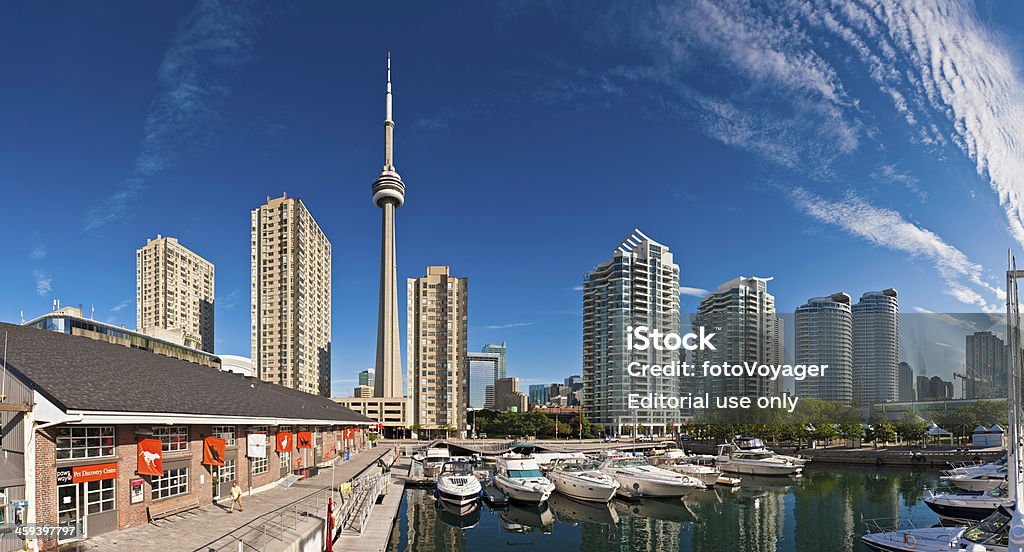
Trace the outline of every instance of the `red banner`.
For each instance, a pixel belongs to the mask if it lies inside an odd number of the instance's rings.
[[[312,448],[312,432],[298,432],[297,437],[298,439],[297,444],[297,448],[301,449],[306,448]]]
[[[224,466],[226,443],[225,439],[211,436],[204,438],[203,459],[203,464],[214,466]]]
[[[57,468],[57,480],[59,484],[70,483],[77,483],[97,481],[111,479],[115,479],[118,474],[118,464],[116,462],[112,463],[97,464],[67,468]]]
[[[158,439],[143,439],[138,441],[138,467],[137,471],[140,475],[163,476],[162,459],[162,442]]]
[[[276,450],[279,452],[291,452],[293,448],[292,434],[289,432],[280,432],[276,434],[277,445]]]

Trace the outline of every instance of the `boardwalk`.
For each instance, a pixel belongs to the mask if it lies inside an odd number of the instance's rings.
[[[78,550],[82,552],[120,552],[158,549],[164,552],[205,550],[208,544],[264,515],[272,512],[331,485],[333,469],[322,469],[318,475],[295,483],[289,488],[277,487],[243,499],[245,509],[243,513],[228,513],[227,506],[209,505],[150,524],[113,532],[88,539],[79,545]],[[368,466],[375,464],[380,457],[390,451],[390,447],[379,447],[356,453],[349,462],[338,463],[335,469],[335,482],[339,484],[349,480]]]
[[[361,536],[351,535],[342,535],[335,541],[334,550],[349,552],[381,552],[386,548],[393,531],[393,527],[404,495],[405,479],[409,472],[412,462],[410,458],[401,458],[392,469],[393,478],[387,493],[383,501],[375,506],[368,519],[367,528]]]

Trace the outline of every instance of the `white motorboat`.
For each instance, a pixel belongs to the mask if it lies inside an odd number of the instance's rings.
[[[509,455],[499,459],[496,465],[493,484],[511,499],[522,502],[543,503],[548,499],[555,488],[554,484],[543,475],[536,461],[530,457]]]
[[[695,457],[687,456],[683,451],[676,449],[671,449],[662,454],[647,457],[648,462],[653,466],[697,478],[708,487],[716,485],[722,477],[722,471],[715,467],[695,463]]]
[[[734,443],[718,445],[718,454],[716,458],[716,465],[724,472],[745,475],[762,475],[783,476],[796,475],[802,473],[802,465],[796,464],[789,460],[778,456],[770,451],[753,452],[740,450]]]
[[[619,456],[606,459],[600,466],[601,471],[611,476],[620,483],[618,494],[628,497],[681,497],[696,489],[703,489],[707,487],[697,478],[677,473],[650,465],[644,457]]]
[[[953,475],[995,471],[1005,467],[1009,456],[1005,455],[994,461],[986,463],[978,463],[958,465],[952,467],[948,470],[944,471],[943,475]]]
[[[480,482],[473,473],[473,464],[466,462],[446,462],[441,469],[435,484],[435,497],[440,501],[459,506],[471,505],[479,501],[482,489]]]
[[[969,527],[935,527],[920,529],[894,529],[866,534],[860,540],[872,550],[883,552],[947,552],[951,550],[957,550],[993,552],[1008,552],[1010,522],[1014,508],[1011,502],[999,507],[985,519]]]
[[[610,475],[600,471],[599,464],[595,461],[584,458],[565,458],[552,461],[550,469],[546,473],[547,478],[554,484],[556,490],[560,493],[578,500],[602,502],[607,503],[614,497],[620,486],[619,482]]]
[[[1007,478],[1007,471],[1005,466],[1003,468],[993,471],[988,470],[947,476],[942,476],[941,479],[954,486],[964,491],[977,492],[985,492],[993,490],[1006,482]]]
[[[786,460],[798,466],[804,466],[808,461],[808,459],[796,456],[784,455],[776,453],[767,447],[762,439],[748,436],[738,436],[733,439],[732,444],[736,445],[737,449],[744,452],[765,453],[770,453],[776,458]]]
[[[957,492],[934,494],[923,499],[927,506],[943,518],[960,521],[980,521],[987,517],[1001,505],[1009,499],[1007,485],[1003,484],[991,491],[985,493],[971,492]]]
[[[443,465],[450,460],[450,453],[448,449],[444,448],[430,448],[425,451],[421,461],[422,462],[424,475],[429,478],[435,478],[440,472]]]

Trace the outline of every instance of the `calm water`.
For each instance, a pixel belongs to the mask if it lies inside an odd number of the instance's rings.
[[[745,477],[741,489],[717,489],[693,492],[682,500],[650,499],[629,503],[616,500],[607,506],[575,502],[556,493],[545,508],[514,506],[504,510],[482,507],[477,513],[461,518],[436,509],[429,490],[410,489],[406,493],[389,547],[391,552],[534,550],[573,551],[648,550],[776,552],[859,552],[869,550],[856,539],[866,531],[861,519],[896,518],[912,521],[918,527],[934,525],[938,519],[920,500],[939,484],[937,471],[884,470],[873,467],[808,466],[802,479]]]

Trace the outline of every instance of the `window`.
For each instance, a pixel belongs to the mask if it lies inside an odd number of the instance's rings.
[[[165,452],[184,451],[188,450],[188,428],[185,426],[165,426],[154,428],[154,437],[159,439],[162,443],[162,450]]]
[[[91,481],[86,483],[87,503],[87,510],[89,514],[93,514],[103,512],[110,511],[115,509],[115,479],[108,479],[100,481]]]
[[[236,445],[236,430],[235,426],[214,426],[211,432],[212,436],[224,439],[227,446],[232,446]]]
[[[224,466],[217,467],[215,473],[216,478],[215,483],[231,482],[236,479],[236,464],[235,460],[225,460]]]
[[[286,470],[290,470],[291,464],[290,466],[291,458],[290,452],[283,451],[279,453],[281,466],[282,465]]]
[[[188,484],[188,468],[180,468],[178,469],[164,469],[164,476],[156,477],[152,477],[152,498],[156,500],[189,493]]]
[[[57,430],[56,449],[57,459],[87,458],[109,456],[113,456],[115,442],[113,426],[103,426],[99,427],[62,427]]]
[[[250,458],[252,474],[257,475],[265,473],[268,471],[268,458]]]

